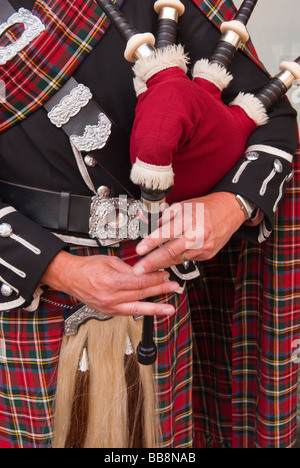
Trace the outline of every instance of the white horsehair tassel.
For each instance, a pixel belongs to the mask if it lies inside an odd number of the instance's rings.
[[[87,372],[89,369],[89,365],[87,351],[86,347],[84,347],[79,364],[78,370],[82,372]]]
[[[134,354],[134,350],[129,336],[127,334],[126,341],[126,346],[125,355],[129,356],[130,355]]]

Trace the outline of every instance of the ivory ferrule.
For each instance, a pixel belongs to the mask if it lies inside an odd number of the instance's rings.
[[[139,59],[148,57],[148,56],[152,55],[155,50],[154,45],[155,47],[155,37],[150,33],[137,33],[128,40],[124,54],[125,59],[130,62],[133,62]]]
[[[288,70],[284,70],[276,75],[276,79],[277,77],[284,85],[287,89],[288,90],[293,84],[295,80],[295,78],[293,74],[289,71]]]
[[[161,9],[159,15],[159,20],[171,20],[177,23],[178,23],[179,14],[177,10],[174,8],[166,6]]]
[[[246,43],[247,42],[249,38],[249,34],[245,25],[241,23],[242,22],[236,20],[232,20],[232,21],[223,22],[220,27],[220,29],[223,35],[226,31],[234,32],[239,35],[241,42]]]
[[[224,32],[221,38],[222,41],[229,43],[235,47],[237,49],[238,49],[241,43],[241,39],[239,35],[236,32],[227,30],[229,31]]]
[[[290,62],[285,61],[280,64],[280,70],[284,71],[288,71],[293,76],[295,80],[300,80],[300,65],[298,62],[298,60]]]
[[[185,11],[185,7],[181,1],[179,0],[157,0],[154,5],[154,9],[157,14],[163,10],[163,9],[168,7],[168,8],[176,10],[179,16],[183,15]],[[171,19],[173,18],[169,18],[167,19]]]
[[[146,58],[150,56],[155,52],[155,48],[150,44],[142,44],[142,45],[138,47],[134,53],[134,61]]]

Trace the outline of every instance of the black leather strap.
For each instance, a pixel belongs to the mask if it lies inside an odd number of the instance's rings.
[[[118,196],[122,194],[126,194],[131,198],[139,198],[140,194],[139,188],[131,182],[130,177],[131,167],[129,153],[129,140],[127,136],[112,120],[101,108],[95,100],[91,99],[86,106],[85,106],[65,124],[60,128],[70,137],[73,135],[82,136],[87,125],[93,125],[97,124],[99,114],[103,112],[110,121],[111,125],[111,134],[106,143],[101,149],[88,152],[96,160],[102,171],[102,185],[108,186],[113,196]],[[44,106],[48,112],[75,88],[78,86],[78,83],[72,76],[67,82]],[[118,162],[116,163],[116,157]]]
[[[88,104],[81,108],[79,113],[71,117],[69,121],[61,127],[64,132],[70,137],[72,135],[76,135],[80,136],[83,135],[86,125],[96,125],[98,122],[98,115],[104,112],[92,97],[88,103]],[[68,81],[44,104],[44,108],[49,112],[54,107],[58,105],[63,98],[70,94],[72,90],[78,86],[79,84],[74,77],[70,77]],[[111,119],[109,119],[111,123],[112,127],[112,133],[118,129],[117,127]]]
[[[42,190],[0,181],[0,196],[2,201],[12,206],[28,218],[40,225],[46,228],[63,233],[69,233],[88,234],[89,228],[89,223],[91,199],[90,197],[63,192],[61,193]]]
[[[69,213],[70,209],[71,193],[69,192],[61,192],[60,197],[60,203],[58,219],[58,230],[63,232],[68,231],[69,227]]]

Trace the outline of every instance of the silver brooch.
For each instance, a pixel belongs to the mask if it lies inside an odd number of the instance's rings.
[[[4,46],[0,47],[0,65],[3,65],[13,58],[31,42],[38,37],[41,32],[45,30],[45,27],[38,17],[34,16],[28,9],[20,8],[18,12],[11,15],[5,23],[1,24],[0,29],[0,36],[7,29],[15,24],[21,23],[24,27],[24,30],[21,36],[15,41],[11,44]]]
[[[111,133],[111,129],[112,125],[111,122],[105,114],[100,113],[98,117],[98,125],[87,125],[85,128],[84,135],[82,136],[72,135],[70,138],[71,141],[79,151],[83,151],[88,152],[103,148],[105,145]]]
[[[90,89],[82,84],[79,84],[77,87],[73,88],[71,92],[67,95],[63,97],[59,103],[51,109],[51,110],[48,114],[48,118],[50,119],[51,123],[55,125],[56,127],[61,128],[64,124],[68,123],[71,118],[78,114],[83,107],[85,107],[92,98],[93,97]]]

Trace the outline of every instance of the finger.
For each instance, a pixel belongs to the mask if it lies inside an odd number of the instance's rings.
[[[177,203],[166,209],[161,219],[160,225],[161,226],[140,242],[136,250],[138,255],[142,256],[152,251],[158,247],[164,244],[172,239],[180,238],[184,237],[185,227],[183,215],[182,204]]]
[[[167,243],[158,249],[155,250],[139,261],[134,267],[134,273],[138,276],[143,275],[152,271],[156,271],[162,268],[167,268],[174,265],[183,263],[182,254],[185,250],[185,239],[177,239]]]
[[[131,291],[123,291],[111,297],[111,301],[117,304],[125,303],[130,302],[141,301],[149,298],[156,297],[164,296],[164,295],[176,292],[180,289],[180,285],[176,282],[167,281],[160,285],[147,288],[139,290]]]
[[[168,242],[172,239],[178,238],[182,238],[184,229],[183,228],[182,220],[175,217],[170,221],[163,224],[160,228],[156,230],[138,244],[136,251],[138,255],[142,256],[154,250],[164,244]]]
[[[124,291],[143,290],[151,287],[162,286],[169,279],[170,275],[167,271],[153,271],[153,270],[149,273],[142,275],[141,274],[138,278],[135,274],[132,266],[129,273],[119,273],[114,276],[111,281],[111,284],[114,291]]]
[[[169,279],[169,273],[165,271],[156,271],[139,278],[136,277],[132,266],[120,260],[121,261],[114,264],[115,265],[110,265],[114,270],[108,275],[111,279],[112,285],[115,290],[127,290],[142,289],[153,286],[161,284]]]
[[[172,205],[164,210],[161,218],[159,224],[162,225],[168,223],[181,213],[182,213],[182,207],[180,203],[176,203]]]
[[[155,316],[169,316],[175,314],[175,307],[169,304],[165,304],[148,302],[132,302],[128,303],[122,304],[117,307],[115,311],[115,315],[138,316],[146,316],[150,315]]]

